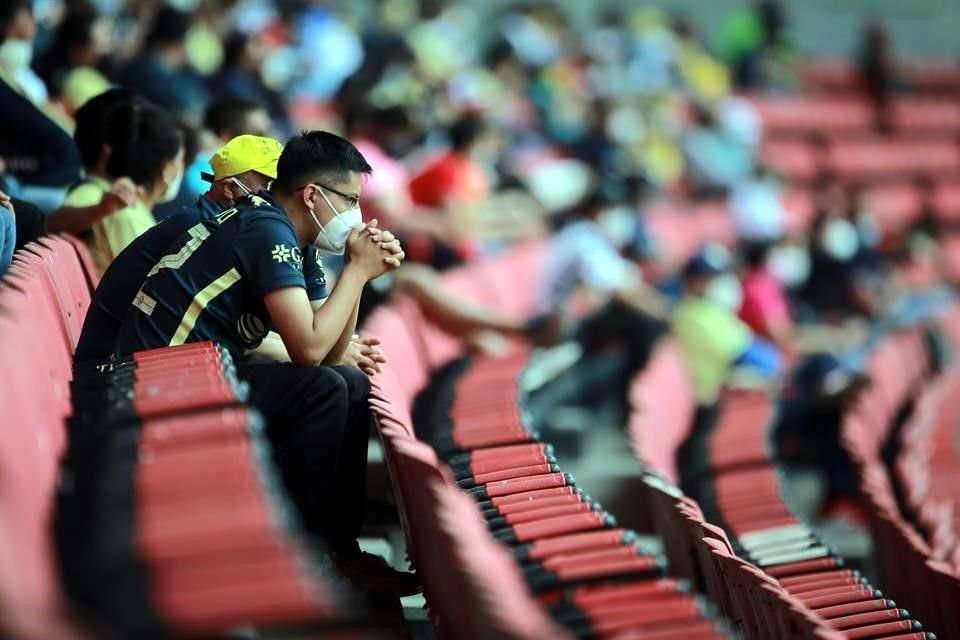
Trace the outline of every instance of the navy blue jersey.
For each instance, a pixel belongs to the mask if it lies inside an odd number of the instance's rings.
[[[86,316],[75,354],[76,362],[102,361],[115,352],[121,325],[130,305],[150,271],[177,239],[200,221],[211,219],[223,211],[220,205],[205,196],[200,196],[195,204],[162,221],[131,242],[115,259],[102,276]],[[305,269],[310,300],[325,299],[328,294],[321,262],[315,248],[311,247]]]
[[[150,270],[124,316],[116,350],[117,355],[126,355],[139,350],[209,340],[224,345],[238,358],[244,350],[256,348],[272,327],[264,304],[264,297],[274,290],[292,286],[308,288],[304,268],[316,274],[310,288],[326,289],[318,254],[308,252],[308,266],[290,221],[269,194],[262,193],[241,199],[237,206],[192,226],[172,243]]]

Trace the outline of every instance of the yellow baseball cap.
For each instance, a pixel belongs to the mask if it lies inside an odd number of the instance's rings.
[[[256,171],[272,179],[277,179],[277,163],[283,148],[280,142],[271,138],[251,135],[241,135],[232,139],[212,155],[209,162],[213,170],[213,175],[205,172],[201,174],[204,179],[210,182],[214,182],[250,171]]]

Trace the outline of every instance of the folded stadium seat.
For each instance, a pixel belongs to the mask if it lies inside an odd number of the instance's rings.
[[[932,95],[954,96],[960,93],[960,72],[955,61],[951,59],[916,59],[905,61],[899,66],[908,84],[917,91]]]
[[[56,335],[56,331],[42,320],[51,316],[41,311],[44,306],[39,296],[31,296],[29,304],[17,309],[10,307],[11,297],[20,294],[8,286],[0,290],[0,355],[4,362],[20,362],[19,366],[6,368],[0,386],[0,396],[4,417],[0,424],[0,635],[13,638],[83,638],[86,632],[72,616],[58,581],[54,548],[50,528],[52,517],[52,498],[58,478],[57,464],[64,443],[62,406],[57,406],[57,394],[67,394],[66,380],[56,380],[51,376],[54,359],[46,356],[58,341],[37,339],[38,335]]]
[[[675,460],[677,447],[687,436],[692,423],[695,408],[691,384],[682,358],[675,342],[667,338],[659,342],[645,367],[637,375],[631,385],[629,395],[631,410],[629,429],[632,446],[637,459],[672,482],[678,479]]]
[[[749,97],[764,125],[765,135],[772,138],[797,137],[823,132],[835,135],[859,135],[869,132],[873,124],[873,114],[867,102],[859,97],[779,96],[758,95]]]
[[[947,99],[913,98],[901,98],[894,101],[892,115],[894,127],[905,133],[917,134],[924,133],[950,135],[955,134],[960,128],[960,108],[953,100]]]
[[[873,215],[879,226],[881,232],[895,234],[906,228],[916,221],[920,215],[922,202],[920,195],[913,185],[907,184],[896,184],[878,185],[870,187],[863,195],[866,208]]]
[[[794,236],[803,234],[810,226],[815,214],[814,200],[811,191],[804,189],[792,189],[783,196],[783,204],[786,215],[785,225],[788,234]]]
[[[809,183],[816,177],[821,165],[820,151],[808,142],[800,141],[766,141],[761,145],[760,154],[761,162],[775,171],[787,177],[791,182],[800,183]]]
[[[948,224],[955,223],[960,220],[960,182],[948,181],[941,181],[934,184],[934,208],[939,219]]]
[[[98,284],[100,279],[99,274],[94,264],[92,257],[83,240],[71,234],[63,233],[56,236],[60,239],[66,242],[72,246],[82,266],[83,275],[87,282],[89,291],[93,292]]]
[[[918,141],[910,138],[892,140],[878,139],[859,141],[834,141],[828,146],[825,160],[830,170],[843,180],[881,180],[906,175],[927,174],[931,176],[953,176],[960,170],[960,148],[951,141]]]
[[[804,61],[801,67],[802,84],[804,89],[803,93],[840,95],[847,94],[860,94],[862,87],[858,72],[850,60],[843,58],[815,58]]]

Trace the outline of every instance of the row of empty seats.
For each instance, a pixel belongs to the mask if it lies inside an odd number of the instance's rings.
[[[730,393],[723,399],[716,426],[693,425],[694,403],[677,348],[669,341],[663,342],[632,385],[630,433],[636,455],[649,470],[646,480],[648,494],[640,503],[653,507],[652,520],[665,544],[672,573],[691,580],[718,602],[727,618],[738,622],[747,638],[796,637],[800,634],[841,634],[837,637],[933,637],[921,629],[921,624],[856,573],[844,567],[844,561],[831,552],[810,528],[793,516],[780,494],[778,473],[769,454],[767,432],[774,414],[773,400],[764,393],[744,392]],[[686,497],[675,485],[678,475],[692,495]],[[793,632],[778,628],[776,624],[791,624]],[[710,571],[719,571],[720,581],[710,579]],[[683,468],[678,471],[676,461],[680,450]]]
[[[915,371],[927,354],[916,333],[906,333],[887,340],[874,354],[869,366],[874,386],[844,421],[844,443],[857,468],[860,487],[866,502],[879,571],[891,594],[917,612],[941,637],[960,638],[960,577],[953,510],[955,504],[955,479],[958,467],[955,442],[958,408],[956,397],[957,375],[955,364],[931,377],[904,374],[904,369]],[[916,399],[901,422],[878,419],[877,407],[888,407],[891,392]],[[960,343],[960,314],[952,311],[938,325],[954,346]]]
[[[795,96],[779,96],[757,95],[748,98],[756,109],[764,124],[765,135],[777,138],[802,136],[853,137],[867,137],[875,130],[876,116],[873,106],[863,97]],[[953,134],[960,130],[960,106],[952,98],[896,98],[890,105],[889,119],[895,131],[913,136]]]
[[[723,638],[723,632],[692,596],[664,576],[661,558],[637,546],[634,534],[622,528],[559,468],[550,448],[527,429],[517,382],[529,354],[519,345],[507,359],[463,358],[463,345],[450,349],[450,338],[420,315],[416,306],[401,298],[374,312],[365,329],[380,337],[390,358],[407,366],[389,368],[376,378],[372,409],[377,415],[414,566],[423,580],[428,605],[441,637],[517,637]],[[497,305],[521,316],[530,312],[530,291],[542,263],[543,245],[520,248],[489,262],[450,273],[444,284],[477,302]],[[448,504],[435,496],[448,496]]]
[[[864,86],[855,63],[849,59],[831,58],[815,58],[804,62],[801,69],[802,82],[804,93],[841,95],[858,94],[863,92]],[[947,59],[916,59],[901,61],[897,66],[897,71],[907,85],[915,92],[932,96],[960,94],[960,70],[955,61]]]

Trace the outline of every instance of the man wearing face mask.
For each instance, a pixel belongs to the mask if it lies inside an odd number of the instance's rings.
[[[160,346],[212,340],[228,349],[238,363],[238,374],[251,385],[249,403],[264,414],[275,459],[307,529],[323,538],[332,548],[339,568],[371,589],[394,595],[415,592],[417,585],[408,574],[396,574],[381,562],[362,553],[356,543],[365,503],[366,459],[369,419],[365,399],[370,386],[358,368],[314,365],[338,363],[352,340],[362,287],[369,281],[399,266],[405,256],[390,232],[381,232],[373,220],[364,225],[360,210],[361,178],[371,168],[350,142],[326,132],[314,131],[292,138],[281,153],[271,191],[241,198],[234,207],[194,225],[168,246],[133,299],[121,326],[116,352],[121,355]],[[307,250],[311,245],[322,252],[345,255],[348,263],[326,301],[311,303],[304,274]],[[257,347],[272,328],[281,338],[292,362],[243,362],[244,352]]]
[[[736,316],[742,301],[742,288],[736,275],[728,251],[717,245],[708,245],[685,266],[682,273],[684,292],[672,319],[672,330],[681,347],[691,375],[698,406],[714,405],[732,369],[736,366],[748,367],[766,377],[774,377],[781,372],[780,356],[772,345],[756,337],[747,325]]]
[[[717,245],[707,245],[682,270],[683,296],[674,311],[671,330],[680,348],[691,379],[697,406],[691,431],[677,452],[677,464],[683,490],[697,496],[699,480],[709,456],[704,453],[718,414],[718,404],[721,392],[735,368],[747,370],[766,379],[776,378],[782,370],[781,358],[774,346],[754,336],[750,328],[735,315],[742,299],[741,287],[727,250]]]
[[[77,362],[104,360],[113,353],[122,320],[141,285],[170,244],[191,227],[203,220],[213,218],[243,196],[262,191],[276,176],[276,164],[283,147],[276,140],[247,135],[233,138],[210,158],[215,172],[207,177],[211,187],[194,205],[152,227],[132,241],[116,258],[102,276],[86,318],[75,356]],[[316,290],[310,298],[326,298],[326,284],[318,260],[308,261],[304,272],[308,282],[316,283]]]
[[[0,112],[4,116],[0,125],[0,156],[4,161],[8,170],[24,184],[24,190],[33,187],[42,187],[44,191],[29,193],[30,201],[43,201],[44,209],[48,211],[56,207],[63,194],[60,190],[81,177],[80,158],[70,136],[68,120],[49,105],[43,83],[32,70],[31,65],[36,27],[29,0],[4,0],[0,5]]]

